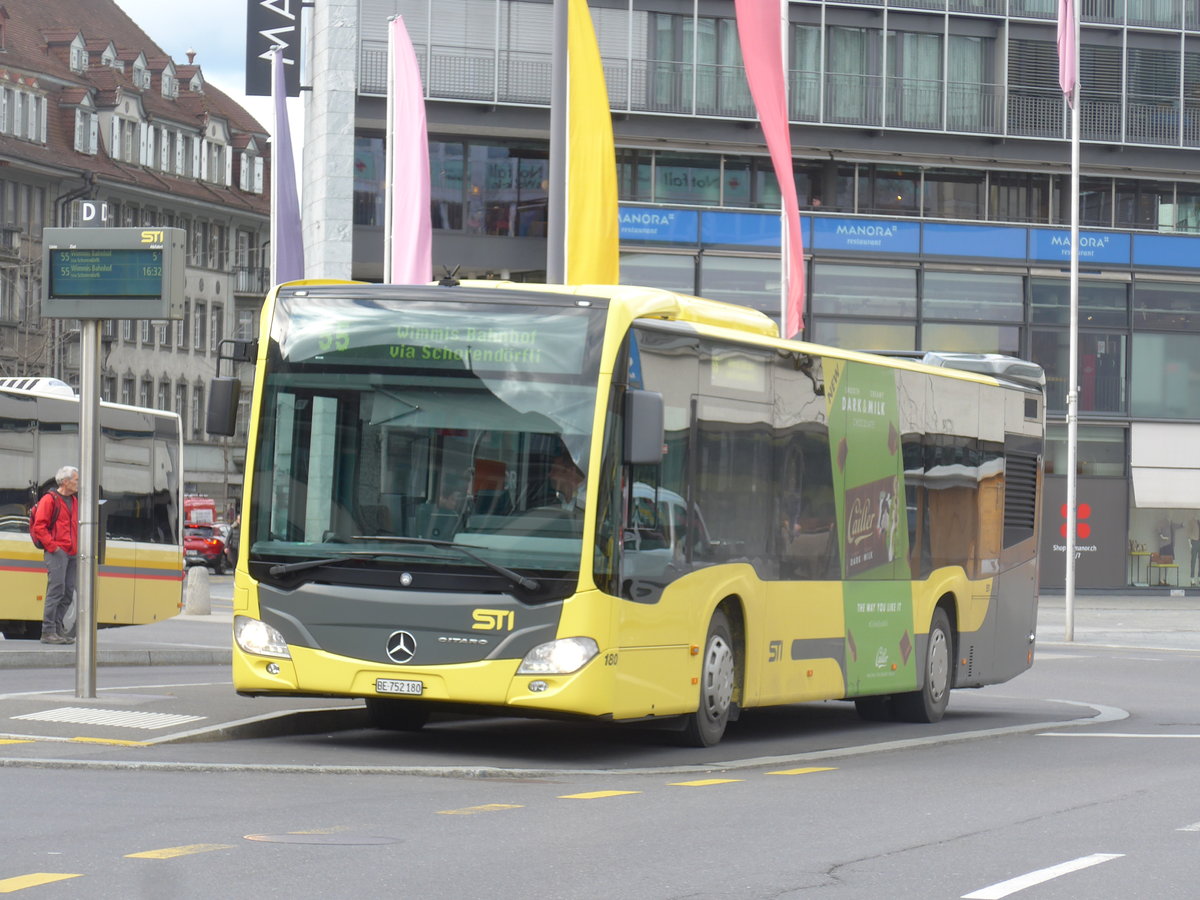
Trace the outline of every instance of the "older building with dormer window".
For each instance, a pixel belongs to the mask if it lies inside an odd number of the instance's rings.
[[[79,225],[84,202],[95,223],[110,227],[175,227],[187,232],[185,319],[168,322],[107,321],[103,326],[103,399],[170,409],[182,416],[188,491],[210,494],[223,504],[240,496],[241,441],[210,440],[204,432],[206,384],[215,371],[221,340],[252,335],[267,284],[269,231],[269,134],[260,123],[205,78],[196,57],[175,62],[112,0],[0,0],[0,277],[0,376],[51,376],[79,385],[78,323],[40,318],[42,237],[45,227]]]

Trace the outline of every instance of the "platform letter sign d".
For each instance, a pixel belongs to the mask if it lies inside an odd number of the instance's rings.
[[[86,200],[80,200],[77,205],[76,216],[79,227],[106,227],[108,223],[108,202],[102,202]]]

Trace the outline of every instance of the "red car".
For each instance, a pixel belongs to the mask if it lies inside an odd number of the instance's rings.
[[[225,542],[213,525],[189,525],[185,527],[184,536],[185,561],[187,565],[205,565],[218,575],[224,574],[226,565]]]

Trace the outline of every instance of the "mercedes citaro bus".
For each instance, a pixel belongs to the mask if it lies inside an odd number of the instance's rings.
[[[1003,356],[950,354],[881,356],[780,339],[770,319],[750,309],[648,288],[452,282],[439,285],[409,286],[297,281],[273,289],[264,305],[259,341],[238,343],[228,357],[253,364],[242,538],[235,582],[233,679],[240,694],[362,697],[375,725],[399,729],[420,728],[433,711],[582,716],[623,722],[668,721],[686,743],[712,746],[744,710],[830,698],[853,700],[861,716],[934,722],[942,718],[951,689],[1006,681],[1033,661],[1045,381],[1039,366]],[[241,383],[227,375],[213,384],[209,428],[231,432]]]

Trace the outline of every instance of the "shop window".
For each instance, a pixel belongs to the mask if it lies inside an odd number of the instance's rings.
[[[934,170],[924,172],[923,195],[923,214],[927,217],[954,219],[982,219],[984,215],[984,173],[961,170]]]
[[[916,318],[916,270],[907,268],[875,267],[825,263],[813,265],[812,289],[811,293],[814,312],[824,315]]]
[[[1115,326],[1124,328],[1127,324],[1128,294],[1128,284],[1121,282],[1102,282],[1081,280],[1079,284],[1078,301],[1078,320],[1081,326]],[[1036,323],[1068,325],[1070,320],[1070,287],[1068,279],[1031,278],[1030,282],[1032,309],[1032,321]]]
[[[1125,412],[1125,359],[1126,335],[1111,333],[1079,333],[1078,338],[1078,408],[1080,412],[1116,413]],[[1046,375],[1046,403],[1049,410],[1060,412],[1066,410],[1066,387],[1069,382],[1069,331],[1035,329],[1031,334],[1030,359],[1042,366]]]
[[[696,285],[695,258],[692,254],[676,255],[645,253],[622,253],[620,259],[621,283],[666,289],[688,294],[697,294]]]
[[[817,318],[811,328],[812,334],[805,334],[804,339],[843,349],[874,351],[910,351],[916,349],[916,327],[908,323],[852,321]]]
[[[1175,283],[1139,281],[1134,285],[1133,302],[1133,314],[1134,328],[1150,328],[1175,331],[1200,331],[1200,285],[1193,283]]]
[[[921,181],[919,169],[889,168],[877,166],[859,166],[859,211],[865,213],[916,216],[920,210],[919,190]]]
[[[701,257],[700,274],[700,294],[707,298],[755,308],[778,320],[781,307],[780,282],[780,260],[776,258],[754,258],[713,256],[707,254]]]
[[[922,301],[922,311],[925,318],[942,318],[956,320],[983,320],[1013,322],[1021,322],[1023,318],[1023,277],[1016,275],[988,274],[972,272],[948,272],[926,271],[924,278]]]
[[[1020,356],[1020,327],[1013,325],[1003,325],[940,323],[925,323],[922,327],[921,350],[984,353],[999,353],[1011,356]]]
[[[1125,478],[1126,472],[1126,432],[1124,428],[1101,426],[1077,425],[1076,475]],[[1068,442],[1067,425],[1048,425],[1046,431],[1045,458],[1045,474],[1050,475],[1067,475]]]
[[[1136,418],[1200,419],[1200,344],[1192,334],[1168,334],[1134,333],[1132,348],[1131,413]]]
[[[656,154],[655,173],[655,201],[662,203],[679,203],[703,205],[718,205],[720,198],[721,181],[720,160],[718,155],[688,156],[665,152]]]

